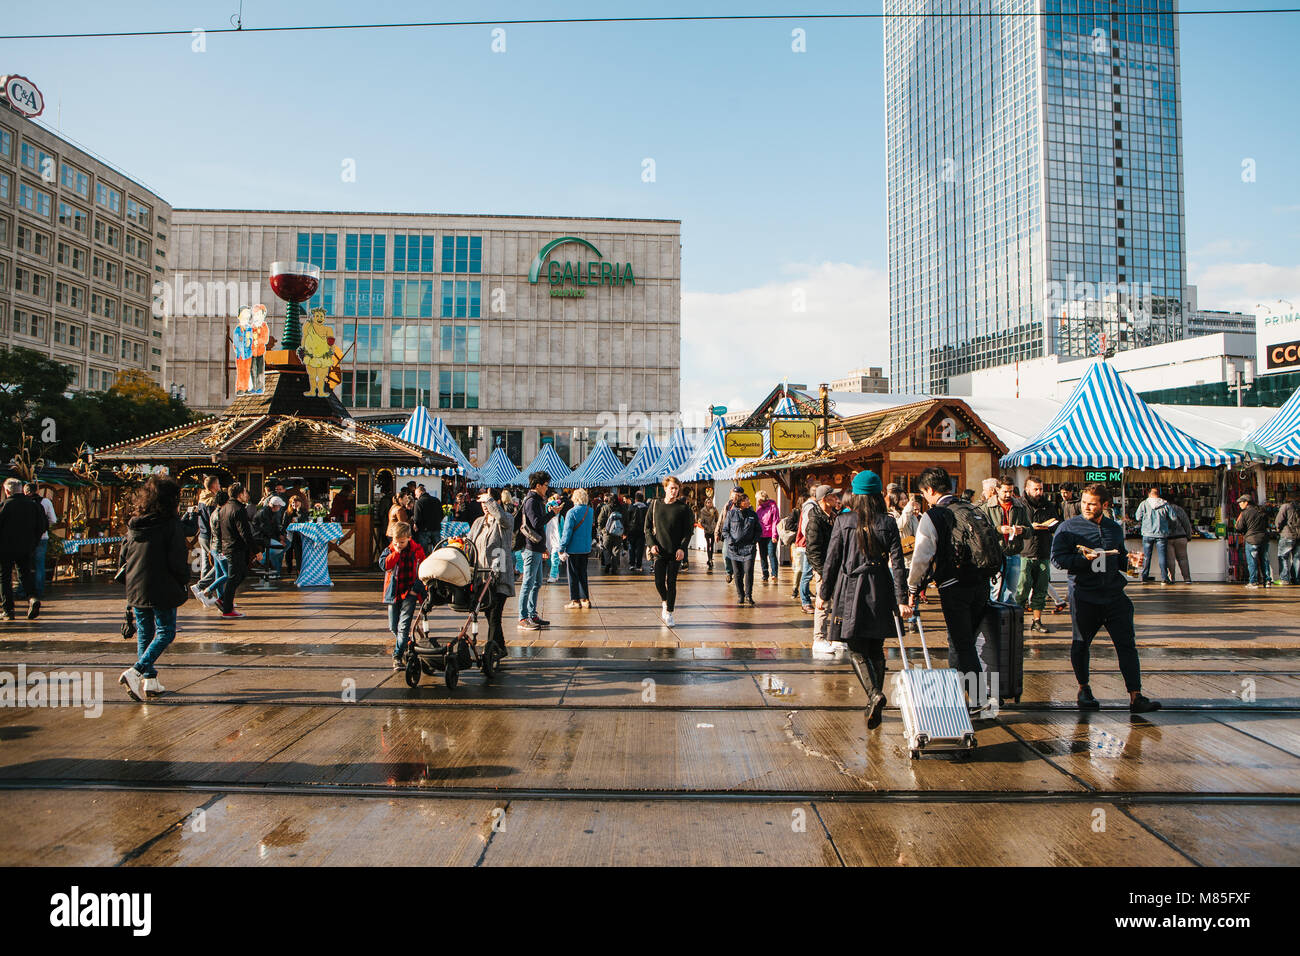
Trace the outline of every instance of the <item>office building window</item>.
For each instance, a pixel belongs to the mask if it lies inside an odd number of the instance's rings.
[[[106,208],[115,213],[120,213],[122,197],[120,192],[104,183],[96,183],[96,204]]]
[[[56,174],[55,159],[49,154],[28,143],[24,143],[21,148],[21,164],[39,175],[47,182],[54,182]]]
[[[324,271],[337,271],[337,234],[329,233],[297,233],[297,261],[312,263]],[[166,221],[159,217],[160,222]]]
[[[50,194],[24,183],[20,183],[18,192],[19,206],[46,219],[50,218],[52,198]]]
[[[391,342],[392,354],[392,361],[399,362],[431,364],[432,360],[432,326],[425,324],[412,324],[394,323]],[[398,387],[394,382],[394,388]]]
[[[441,318],[480,318],[481,281],[443,280],[441,284]]]
[[[377,369],[346,369],[342,371],[341,380],[342,392],[341,399],[346,406],[353,408],[382,408],[382,371]]]
[[[344,316],[378,317],[384,315],[384,281],[377,279],[345,279]]]
[[[89,178],[88,174],[64,162],[61,168],[60,181],[63,187],[74,191],[84,198],[89,198]]]
[[[350,362],[354,361],[363,363],[384,361],[383,345],[384,335],[384,326],[380,324],[354,323],[344,323],[342,338],[342,348],[345,354],[345,361]],[[355,345],[352,354],[348,354],[349,347]]]
[[[145,229],[150,229],[150,207],[131,198],[128,197],[126,207],[126,218],[130,221]]]
[[[50,258],[51,242],[50,235],[20,224],[16,231],[18,249],[32,256],[40,258],[48,262]]]
[[[453,325],[442,325],[440,332],[440,361],[444,363],[469,364],[478,364],[480,360],[480,330],[478,326]]]
[[[390,407],[399,408],[414,408],[420,405],[430,405],[430,371],[426,369],[396,369],[390,371],[391,380],[390,393]]]
[[[482,236],[442,236],[442,272],[447,273],[480,273],[482,256]]]
[[[15,333],[44,341],[46,332],[47,315],[16,308],[13,311],[13,329]]]
[[[119,249],[121,245],[121,227],[113,226],[101,218],[97,217],[94,226],[94,239],[114,249]]]
[[[393,272],[434,272],[434,259],[435,237],[427,236],[398,234],[394,236],[394,255]]]
[[[84,235],[88,234],[89,224],[89,214],[85,211],[67,203],[60,202],[58,208],[58,221],[60,225],[67,226]]]
[[[571,465],[571,440],[572,434],[570,429],[539,429],[539,452],[542,445],[551,444],[563,462],[567,465]]]
[[[49,276],[21,267],[15,267],[15,276],[14,287],[15,291],[22,292],[30,296],[36,297],[48,302],[49,290]]]
[[[12,134],[9,130],[0,127],[0,157],[7,159],[12,158],[12,145],[13,141]]]
[[[378,235],[349,233],[345,235],[345,271],[380,272],[385,271],[386,251],[386,238],[383,234]]]
[[[11,182],[11,178],[8,173],[0,172],[0,201],[6,201],[10,198]]]
[[[84,275],[86,271],[88,254],[86,250],[60,241],[57,245],[57,262]]]
[[[522,430],[512,429],[492,429],[490,435],[489,456],[496,448],[502,448],[510,459],[518,465],[525,464],[522,460]]]
[[[457,409],[464,408],[475,409],[479,408],[479,372],[475,371],[442,369],[439,373],[439,407]]]
[[[85,311],[85,290],[81,287],[57,280],[55,286],[55,302],[66,307],[80,311]]]
[[[323,308],[327,316],[331,316],[335,314],[334,310],[336,293],[336,278],[323,278],[314,296],[306,304],[308,311],[315,308]]]
[[[433,314],[433,280],[393,280],[392,308],[394,317],[417,318],[431,318]]]

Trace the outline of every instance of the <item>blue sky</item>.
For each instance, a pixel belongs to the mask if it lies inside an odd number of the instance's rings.
[[[795,18],[786,21],[507,27],[505,53],[492,53],[491,28],[207,36],[205,53],[193,53],[191,37],[0,42],[0,71],[27,74],[47,95],[45,121],[148,184],[176,206],[437,211],[676,218],[683,220],[683,405],[752,402],[783,373],[800,382],[835,376],[857,364],[887,365],[881,23],[877,20],[828,22]],[[1300,297],[1300,190],[1294,158],[1300,146],[1294,91],[1300,87],[1300,16],[1183,18],[1182,63],[1189,281],[1200,284],[1202,307],[1252,307],[1256,301]],[[247,0],[244,26],[334,22],[604,15],[782,13],[812,6],[796,2],[612,4],[593,2],[384,3],[269,3]],[[3,32],[226,26],[239,3],[63,3],[27,6]],[[806,53],[791,52],[791,29],[806,29]],[[357,182],[342,183],[339,164],[356,159]],[[656,182],[641,181],[642,159],[655,159]],[[1254,8],[1256,0],[1221,0],[1215,7]],[[1241,181],[1245,159],[1255,160],[1256,181]],[[802,294],[808,312],[794,317],[789,302]],[[803,334],[810,322],[820,325],[821,337]]]

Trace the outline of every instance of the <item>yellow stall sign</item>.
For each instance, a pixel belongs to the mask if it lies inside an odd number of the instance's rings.
[[[733,459],[743,459],[762,457],[764,451],[763,432],[760,430],[746,429],[727,430],[724,434],[724,453]]]
[[[817,445],[817,423],[810,419],[796,419],[786,420],[776,419],[771,422],[771,443],[773,451],[782,452],[812,451]]]

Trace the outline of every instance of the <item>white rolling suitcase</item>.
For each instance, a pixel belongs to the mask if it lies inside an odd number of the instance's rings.
[[[925,669],[909,666],[900,617],[894,616],[903,669],[895,678],[895,698],[900,710],[904,727],[904,734],[911,757],[916,760],[922,753],[935,752],[968,753],[976,747],[976,740],[967,705],[966,696],[958,671],[950,668],[933,668],[918,617],[917,622],[925,660]]]

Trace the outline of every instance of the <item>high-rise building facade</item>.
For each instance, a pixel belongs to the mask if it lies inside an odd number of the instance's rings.
[[[1181,305],[1186,279],[1180,94],[1176,0],[886,0],[885,43],[887,182],[892,388],[906,392],[946,392],[950,376],[1048,354],[1075,357],[1178,340],[1186,334]]]
[[[269,288],[268,268],[276,260],[307,261],[322,269],[321,286],[307,307],[323,307],[344,355],[339,396],[356,417],[399,418],[421,404],[443,418],[470,458],[482,464],[497,446],[522,466],[549,442],[570,466],[583,458],[603,425],[635,413],[662,420],[680,409],[680,222],[664,220],[375,213],[176,209],[167,296],[171,314],[171,374],[186,387],[188,405],[212,413],[227,406],[234,389],[234,364],[229,335],[240,305],[267,304],[277,337],[285,308]]]
[[[169,243],[171,206],[146,187],[22,113],[0,96],[0,347],[32,349],[60,362],[72,372],[72,389],[107,390],[122,369],[141,370],[166,388],[165,323],[152,310],[154,284],[165,272]]]

